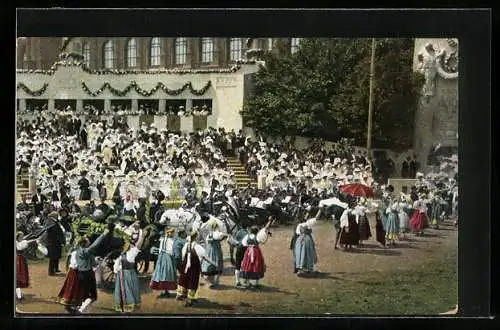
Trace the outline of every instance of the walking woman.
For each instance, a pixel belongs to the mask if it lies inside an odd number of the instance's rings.
[[[221,241],[227,237],[227,234],[222,233],[219,229],[219,225],[216,221],[212,221],[208,224],[211,230],[206,239],[206,253],[207,257],[211,262],[204,260],[201,264],[201,273],[208,278],[211,283],[212,283],[210,287],[212,289],[217,288],[219,284],[220,276],[223,272],[224,262],[222,249],[221,245]]]
[[[180,268],[180,274],[177,289],[177,293],[176,300],[186,300],[185,306],[192,306],[198,299],[199,280],[201,271],[201,264],[203,260],[207,261],[217,268],[217,264],[207,258],[205,249],[199,244],[195,242],[198,236],[198,231],[192,231],[187,241],[182,250],[182,262]]]
[[[420,194],[418,200],[414,202],[413,207],[415,210],[410,220],[410,225],[415,233],[420,236],[424,234],[424,229],[428,228],[427,206],[426,205],[425,194]]]
[[[176,290],[177,284],[177,267],[175,257],[174,245],[175,241],[173,237],[174,233],[174,228],[165,228],[165,236],[160,239],[158,255],[156,265],[150,281],[149,286],[152,290],[159,290],[163,291],[158,298],[165,298],[170,296],[169,291]]]
[[[130,244],[126,243],[124,247],[124,252],[115,260],[114,267],[114,271],[116,275],[114,294],[114,307],[116,312],[131,312],[140,306],[141,300],[139,279],[135,264],[136,258],[140,251],[144,238],[143,232],[141,232],[138,241],[131,240]]]
[[[398,237],[399,231],[398,205],[398,201],[394,201],[391,197],[389,200],[388,206],[386,210],[387,217],[384,230],[386,231],[386,241],[389,246],[394,246],[396,238]]]
[[[367,240],[372,236],[370,227],[368,219],[366,214],[369,212],[367,205],[366,198],[365,200],[362,196],[354,210],[354,214],[356,215],[356,221],[359,227],[359,246],[362,246],[363,241]]]
[[[269,221],[265,227],[259,230],[259,228],[255,226],[251,227],[250,232],[242,241],[242,245],[247,247],[241,266],[241,276],[245,281],[245,286],[259,288],[259,280],[264,277],[265,269],[265,263],[259,244],[265,244],[268,238],[268,231],[275,218],[269,216]],[[255,283],[249,283],[249,280],[253,280]]]
[[[63,285],[58,295],[58,303],[64,305],[67,312],[73,314],[78,306],[80,306],[84,299],[84,291],[78,279],[78,270],[76,256],[76,249],[70,253],[70,261],[68,271]]]
[[[341,231],[339,243],[344,246],[344,251],[352,248],[352,246],[358,246],[359,242],[359,227],[356,221],[356,216],[354,212],[355,202],[350,200],[348,203],[348,207],[343,213],[340,219]]]
[[[386,233],[384,229],[384,218],[386,222],[387,216],[386,218],[385,212],[386,208],[384,207],[379,207],[378,211],[375,213],[376,219],[376,240],[382,247],[386,247]]]
[[[24,232],[18,232],[16,236],[16,290],[16,297],[19,301],[23,299],[23,295],[21,289],[29,287],[30,285],[29,271],[27,261],[23,253],[23,251],[27,249],[29,245],[37,241],[36,239],[28,240],[23,240]]]
[[[299,225],[297,229],[298,238],[296,240],[294,249],[295,251],[295,268],[297,271],[297,276],[300,276],[314,272],[314,265],[318,263],[318,259],[315,247],[315,243],[312,234],[312,230],[313,226],[316,222],[316,218],[308,219],[305,223]]]
[[[233,242],[236,247],[235,254],[235,282],[237,288],[241,287],[240,277],[241,265],[245,254],[246,248],[242,243],[243,239],[249,234],[248,227],[248,223],[244,218],[241,223],[241,227],[235,234]]]
[[[406,239],[406,235],[409,231],[409,218],[408,211],[411,207],[409,203],[407,201],[405,196],[402,196],[400,202],[399,202],[397,207],[398,211],[399,225],[399,235],[397,239],[402,240]]]

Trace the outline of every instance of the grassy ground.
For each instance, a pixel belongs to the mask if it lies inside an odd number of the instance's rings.
[[[395,248],[385,249],[377,246],[373,240],[366,241],[364,247],[350,252],[333,249],[333,231],[330,223],[320,223],[315,227],[314,234],[319,260],[316,268],[320,273],[315,278],[299,278],[292,273],[292,260],[289,248],[291,228],[280,228],[273,230],[273,236],[262,248],[268,269],[259,291],[238,290],[234,286],[233,270],[228,261],[221,282],[221,289],[210,290],[207,284],[201,285],[199,294],[202,299],[195,307],[187,308],[173,299],[157,299],[159,292],[153,292],[148,287],[149,276],[141,278],[141,289],[142,303],[139,313],[242,314],[333,314],[420,315],[436,315],[451,309],[457,302],[457,233],[450,225],[444,226],[439,230],[428,230],[424,237],[409,236],[408,240],[402,241]],[[62,285],[65,277],[47,277],[47,261],[31,262],[29,267],[33,285],[26,290],[26,299],[17,305],[20,310],[26,312],[64,313],[62,306],[53,302]],[[112,293],[99,290],[99,299],[93,307],[92,313],[103,314],[114,313]]]

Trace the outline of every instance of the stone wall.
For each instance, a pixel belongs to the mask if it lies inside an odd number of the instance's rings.
[[[413,148],[417,153],[420,164],[426,166],[429,152],[439,145],[443,147],[458,147],[458,70],[456,74],[440,73],[439,69],[441,65],[438,59],[431,68],[436,71],[422,69],[422,58],[419,59],[419,54],[423,54],[427,57],[423,61],[432,60],[432,55],[430,56],[426,53],[425,46],[431,44],[435,50],[434,55],[444,50],[448,55],[455,50],[449,44],[449,39],[416,39],[415,43],[414,62],[414,70],[419,70],[423,73],[428,75],[426,78],[434,83],[433,88],[423,89],[414,120],[414,143]],[[458,59],[458,48],[456,48],[456,53]]]

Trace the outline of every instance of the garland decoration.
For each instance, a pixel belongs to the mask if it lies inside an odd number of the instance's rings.
[[[153,95],[160,89],[170,96],[175,96],[180,94],[188,89],[193,95],[200,96],[205,94],[211,86],[211,81],[208,81],[206,85],[202,88],[198,90],[194,89],[191,82],[184,84],[181,88],[174,90],[167,88],[164,84],[160,82],[152,89],[148,91],[143,89],[133,80],[125,89],[121,90],[114,88],[107,82],[102,85],[99,89],[95,91],[91,91],[84,81],[82,83],[82,87],[85,92],[89,95],[95,97],[101,94],[105,89],[109,89],[113,95],[122,97],[127,95],[132,88],[140,95],[148,97]]]
[[[48,83],[46,83],[38,90],[33,91],[26,86],[26,85],[22,83],[18,83],[17,88],[17,89],[21,88],[26,93],[31,96],[38,97],[36,96],[40,96],[45,93],[46,90],[48,86]]]
[[[62,60],[55,62],[49,70],[35,69],[17,69],[15,73],[38,73],[48,75],[53,75],[60,66],[76,66],[81,67],[84,72],[91,74],[103,75],[112,74],[118,75],[135,74],[177,74],[181,75],[186,74],[224,73],[232,73],[236,72],[242,68],[242,65],[253,65],[257,63],[254,61],[236,61],[233,65],[228,68],[212,68],[187,69],[182,68],[146,70],[116,69],[91,70],[84,64],[82,59],[76,54],[72,53],[68,54],[64,53],[62,56]],[[77,61],[73,59],[77,57]]]

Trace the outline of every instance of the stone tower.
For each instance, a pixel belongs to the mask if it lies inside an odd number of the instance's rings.
[[[418,156],[418,161],[421,165],[421,169],[425,170],[432,162],[433,155],[456,153],[458,143],[458,39],[415,39],[414,64],[414,70],[422,73],[425,77],[425,81],[414,120],[414,139],[413,148]]]

